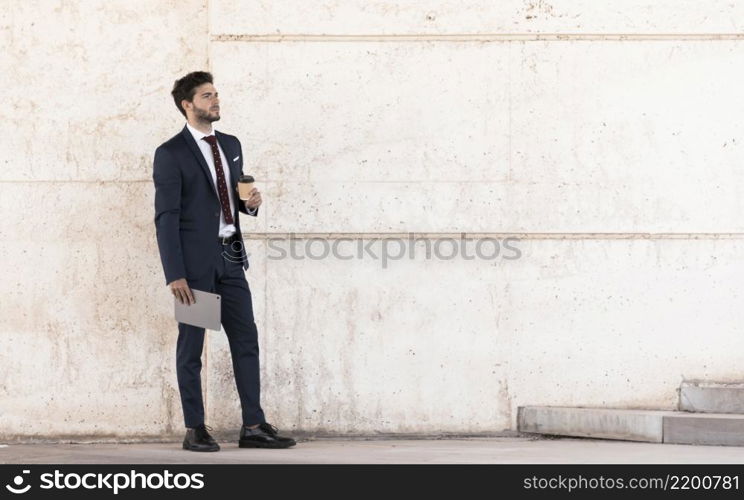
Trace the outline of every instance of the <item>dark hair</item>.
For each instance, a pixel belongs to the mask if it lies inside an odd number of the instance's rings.
[[[185,111],[180,102],[185,99],[192,102],[197,87],[205,83],[213,83],[212,73],[200,71],[195,72],[191,72],[180,79],[175,81],[173,89],[171,93],[174,99],[176,106],[185,117],[187,116]]]

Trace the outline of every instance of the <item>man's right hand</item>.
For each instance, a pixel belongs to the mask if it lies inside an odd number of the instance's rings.
[[[174,281],[169,284],[171,290],[173,294],[180,302],[182,304],[186,303],[190,305],[194,304],[195,300],[193,295],[189,287],[186,279],[182,278]]]

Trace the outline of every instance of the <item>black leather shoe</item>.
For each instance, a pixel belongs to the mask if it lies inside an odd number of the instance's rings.
[[[286,448],[296,445],[295,439],[279,436],[277,428],[268,423],[262,423],[257,427],[253,429],[243,425],[240,435],[239,447],[244,448]]]
[[[212,428],[202,424],[194,428],[187,428],[187,432],[183,442],[183,449],[192,451],[205,452],[219,451],[220,449],[218,444],[209,433]]]

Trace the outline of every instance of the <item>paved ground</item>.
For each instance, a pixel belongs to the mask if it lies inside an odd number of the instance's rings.
[[[739,463],[744,463],[744,447],[691,446],[582,439],[547,439],[527,437],[505,437],[501,438],[477,438],[414,440],[317,439],[301,441],[296,447],[285,450],[240,449],[235,442],[220,442],[222,450],[216,453],[195,453],[182,450],[179,443],[95,444],[48,444],[0,445],[0,463],[288,463],[412,463],[429,464],[452,463]]]

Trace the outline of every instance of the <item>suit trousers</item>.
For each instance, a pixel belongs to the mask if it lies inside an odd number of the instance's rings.
[[[243,425],[251,425],[266,422],[260,403],[260,380],[258,336],[253,314],[251,294],[237,249],[241,242],[224,245],[215,237],[214,272],[196,279],[187,279],[189,287],[221,295],[221,322],[228,339],[236,385],[241,404]],[[177,376],[184,418],[186,427],[194,427],[205,422],[201,383],[201,361],[205,332],[204,328],[179,323],[176,355],[177,361]]]

